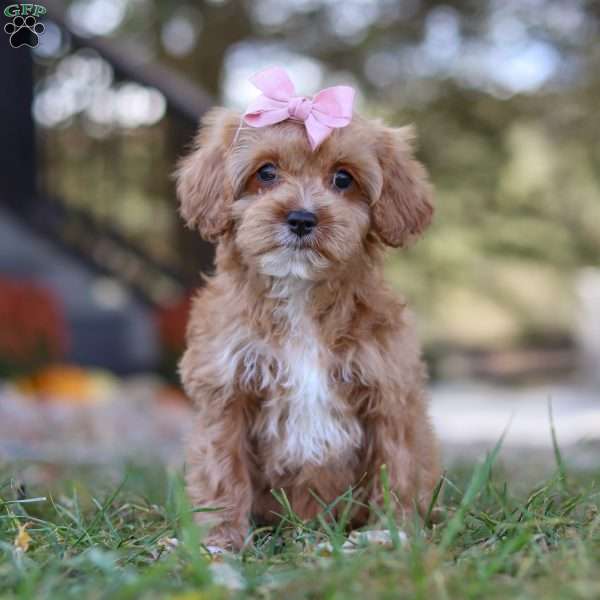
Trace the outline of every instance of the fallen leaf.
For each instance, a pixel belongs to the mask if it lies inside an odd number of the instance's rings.
[[[29,521],[24,524],[18,524],[18,531],[14,541],[14,545],[17,550],[26,553],[32,540],[32,539],[26,530],[31,524]]]
[[[158,540],[157,545],[162,549],[169,552],[174,550],[178,547],[179,543],[179,539],[172,537],[164,537]]]

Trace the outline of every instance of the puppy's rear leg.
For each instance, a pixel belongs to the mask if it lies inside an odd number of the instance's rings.
[[[441,472],[439,465],[437,445],[428,419],[422,405],[414,406],[408,419],[402,419],[402,413],[396,413],[380,418],[377,422],[372,424],[372,432],[377,432],[376,436],[371,434],[370,460],[377,469],[374,473],[370,502],[380,508],[384,508],[384,482],[382,476],[381,467],[385,465],[387,481],[394,511],[401,522],[409,517],[415,508],[424,518],[427,512],[434,488],[438,483]]]
[[[203,410],[197,418],[187,445],[186,481],[188,493],[195,509],[208,509],[204,512],[196,512],[195,519],[198,524],[209,527],[209,532],[204,544],[228,550],[239,550],[243,545],[249,526],[249,517],[252,501],[252,490],[247,460],[247,450],[241,414],[237,418],[227,409],[216,418]]]

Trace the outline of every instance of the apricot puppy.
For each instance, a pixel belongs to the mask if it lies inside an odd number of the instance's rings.
[[[305,520],[322,511],[315,495],[328,504],[353,486],[365,505],[381,506],[380,467],[386,464],[401,519],[415,507],[425,510],[439,476],[437,448],[427,413],[424,368],[407,305],[393,294],[383,280],[382,263],[386,246],[403,246],[427,227],[433,212],[431,193],[424,168],[412,158],[410,128],[392,129],[354,115],[348,125],[337,128],[313,151],[302,119],[289,119],[261,128],[242,124],[239,113],[217,108],[206,116],[192,152],[181,161],[176,177],[182,217],[205,238],[216,242],[216,272],[194,298],[188,329],[187,348],[179,366],[184,389],[198,409],[187,449],[187,488],[194,506],[221,510],[197,513],[198,521],[211,527],[207,543],[238,550],[248,535],[250,520],[272,524],[281,510],[270,490],[283,488],[293,508]],[[369,520],[369,510],[355,510],[352,526],[361,526]]]

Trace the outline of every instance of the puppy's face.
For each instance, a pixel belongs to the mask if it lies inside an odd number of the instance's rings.
[[[348,127],[335,130],[315,152],[311,151],[303,124],[289,121],[263,128],[240,127],[239,115],[218,108],[207,116],[193,152],[183,160],[177,173],[182,215],[190,226],[197,227],[206,239],[215,240],[229,231],[243,260],[264,275],[318,280],[327,276],[332,270],[349,265],[358,254],[364,251],[366,240],[377,240],[391,246],[402,246],[425,228],[431,219],[432,207],[425,171],[410,155],[411,129],[393,130],[355,116]]]

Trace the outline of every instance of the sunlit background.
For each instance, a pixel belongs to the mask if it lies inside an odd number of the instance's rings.
[[[434,225],[412,249],[391,253],[386,267],[391,283],[406,295],[417,314],[433,381],[434,415],[445,439],[458,442],[492,438],[507,424],[507,415],[521,407],[531,418],[514,424],[517,443],[547,440],[546,401],[555,402],[569,442],[600,437],[600,118],[600,4],[591,0],[342,0],[220,0],[189,2],[162,0],[77,0],[66,3],[46,2],[49,11],[39,45],[33,50],[34,80],[32,111],[35,126],[37,194],[59,209],[51,230],[39,231],[10,209],[0,211],[1,293],[0,369],[12,412],[23,394],[41,398],[70,397],[76,405],[148,395],[171,407],[179,402],[174,364],[182,350],[189,294],[200,282],[199,271],[209,269],[211,252],[178,222],[171,172],[193,134],[197,114],[214,103],[242,109],[256,94],[247,77],[267,65],[284,65],[300,93],[309,94],[326,86],[344,82],[357,88],[359,111],[397,125],[415,123],[418,133],[418,156],[427,166],[436,189],[437,211]],[[28,301],[48,318],[24,340],[22,321],[29,321]]]

